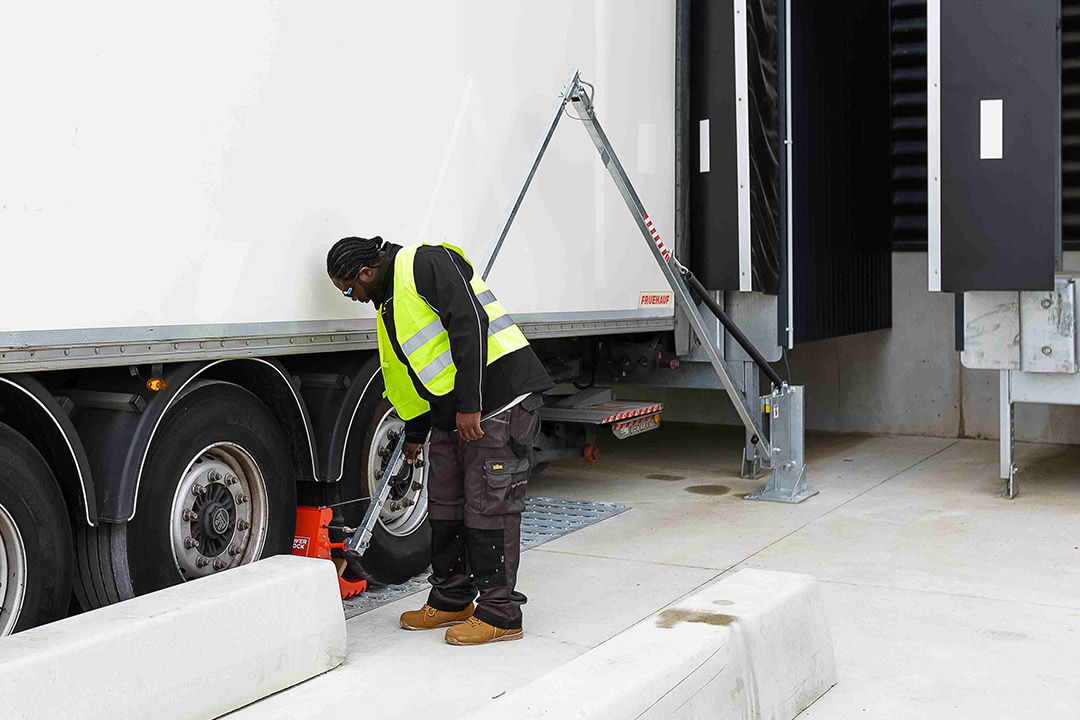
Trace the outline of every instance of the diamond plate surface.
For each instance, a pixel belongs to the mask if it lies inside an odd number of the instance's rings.
[[[528,497],[526,501],[526,509],[522,516],[522,528],[521,549],[526,550],[627,511],[631,508],[625,504],[541,497]],[[430,569],[401,585],[381,586],[375,587],[357,597],[347,599],[343,601],[346,618],[352,618],[397,600],[428,589],[427,577]]]

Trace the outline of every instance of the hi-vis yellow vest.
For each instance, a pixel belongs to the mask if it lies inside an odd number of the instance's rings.
[[[456,370],[452,357],[449,336],[438,315],[417,292],[414,273],[414,261],[417,251],[422,245],[402,247],[395,257],[393,284],[393,302],[394,332],[408,363],[427,391],[437,397],[447,395],[454,389]],[[405,365],[399,359],[390,342],[380,306],[377,313],[378,346],[385,387],[384,396],[391,401],[401,419],[408,420],[427,412],[430,404],[418,394]],[[510,353],[529,345],[521,331],[478,274],[474,272],[470,283],[472,290],[488,316],[487,365]],[[441,244],[464,258],[464,253],[453,245]]]

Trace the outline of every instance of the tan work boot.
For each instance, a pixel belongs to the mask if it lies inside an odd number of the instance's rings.
[[[468,607],[463,610],[455,612],[438,610],[426,604],[420,610],[405,612],[400,617],[401,627],[408,630],[425,630],[461,624],[471,617],[475,607],[471,602]]]
[[[456,645],[475,645],[503,641],[516,640],[523,637],[523,632],[521,628],[513,629],[498,628],[475,617],[470,616],[464,623],[446,630],[445,642]]]

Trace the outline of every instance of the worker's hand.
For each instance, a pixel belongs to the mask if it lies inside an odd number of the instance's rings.
[[[412,464],[417,458],[422,448],[422,443],[405,442],[402,450],[408,464]]]
[[[480,427],[481,412],[469,413],[459,413],[456,414],[456,426],[460,437],[469,443],[481,439],[484,434]]]

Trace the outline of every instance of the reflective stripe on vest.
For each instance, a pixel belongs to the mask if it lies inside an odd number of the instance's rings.
[[[416,290],[414,272],[415,255],[421,244],[402,248],[395,257],[394,278],[394,331],[409,365],[426,390],[436,396],[444,396],[453,390],[456,373],[447,332],[437,314]],[[528,341],[482,279],[474,272],[469,285],[488,317],[487,348],[487,365],[509,353],[528,346]],[[386,381],[386,395],[396,407],[402,419],[409,419],[402,414],[402,406],[417,408],[416,400],[422,400],[414,387],[405,367],[391,348],[384,348],[383,337],[380,332],[380,353]],[[444,249],[464,255],[458,248],[443,244]],[[382,325],[381,307],[378,319]],[[394,369],[387,373],[387,365]]]
[[[407,340],[401,344],[403,353],[407,356],[412,354],[429,341],[433,339],[443,332],[444,328],[440,320],[436,319]]]

